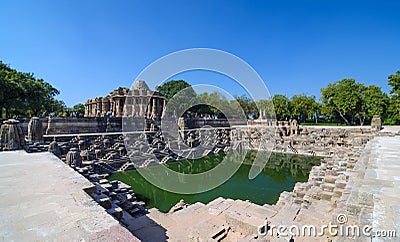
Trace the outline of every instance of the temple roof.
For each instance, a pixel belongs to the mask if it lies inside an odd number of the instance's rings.
[[[145,81],[140,80],[136,80],[133,85],[132,88],[134,90],[143,90],[147,91],[150,90],[148,86]]]

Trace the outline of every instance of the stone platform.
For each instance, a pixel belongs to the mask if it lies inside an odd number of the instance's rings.
[[[395,238],[391,237],[378,237],[372,238],[372,241],[399,241],[400,231],[400,158],[399,154],[400,140],[400,136],[391,136],[392,137],[384,136],[379,136],[370,141],[359,160],[354,172],[352,182],[349,187],[349,196],[346,202],[347,213],[354,216],[350,218],[356,219],[355,223],[361,225],[371,225],[373,232],[384,230],[387,231],[395,231]],[[397,134],[400,129],[396,129]]]
[[[90,182],[50,153],[41,153],[29,154],[23,151],[15,151],[13,152],[0,152],[0,192],[1,196],[0,203],[0,241],[7,241],[135,241],[140,241],[122,226],[87,194],[83,189],[92,186]]]

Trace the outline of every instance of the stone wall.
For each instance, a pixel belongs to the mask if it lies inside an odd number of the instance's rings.
[[[44,133],[45,135],[66,134],[94,133],[99,132],[122,132],[122,118],[114,117],[108,118],[101,118],[66,117],[68,118],[60,117],[54,117],[50,118],[39,118],[43,126]],[[19,118],[20,124],[24,134],[28,134],[28,125],[31,118]],[[4,123],[5,119],[0,119],[0,123]]]
[[[116,118],[118,117],[110,118],[65,118],[59,118],[55,117],[57,118],[53,118],[47,119],[47,125],[44,130],[46,135],[59,134],[74,134],[85,133],[108,132],[121,132],[122,128],[122,118]]]

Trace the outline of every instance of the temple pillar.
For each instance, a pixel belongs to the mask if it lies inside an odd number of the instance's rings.
[[[151,112],[153,113],[151,113],[153,116],[156,115],[156,100],[154,97],[152,100],[152,111]]]

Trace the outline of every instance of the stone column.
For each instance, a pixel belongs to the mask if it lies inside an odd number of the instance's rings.
[[[166,104],[166,99],[163,99],[162,112],[162,116],[163,118],[165,114]]]
[[[371,121],[371,128],[372,132],[379,132],[382,128],[382,123],[381,119],[378,115],[374,115]]]
[[[48,151],[52,153],[58,157],[59,158],[61,158],[61,151],[59,147],[57,142],[54,140],[55,141],[51,142],[48,148]]]
[[[148,118],[151,116],[152,108],[152,104],[151,100],[148,100],[147,106],[146,115]]]
[[[28,139],[34,142],[44,143],[43,142],[43,125],[41,121],[38,117],[32,117],[28,125]]]
[[[66,164],[72,166],[77,167],[81,167],[82,165],[82,160],[80,155],[80,151],[76,148],[71,148],[69,152],[67,153],[66,158]]]
[[[156,105],[157,107],[156,102],[156,100],[153,96],[152,103],[152,114],[153,116],[156,115]]]
[[[9,119],[9,120],[4,121],[0,129],[0,150],[14,150],[23,149],[25,145],[25,142],[24,135],[18,120],[13,119]]]

